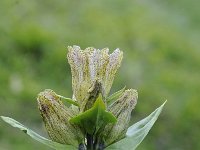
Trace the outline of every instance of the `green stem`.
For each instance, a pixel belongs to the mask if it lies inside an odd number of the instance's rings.
[[[101,142],[103,141],[99,139],[102,139],[98,137],[90,134],[86,134],[87,143],[86,148],[87,146],[87,150],[104,150],[105,147],[103,142]]]
[[[87,150],[93,150],[93,135],[87,134],[86,138],[87,136]]]

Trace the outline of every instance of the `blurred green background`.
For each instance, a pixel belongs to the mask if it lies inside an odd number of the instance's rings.
[[[200,113],[199,111],[200,101],[200,16],[199,9],[200,1],[196,0],[167,0],[163,1],[159,0],[137,0],[133,1],[129,0],[101,0],[75,1],[63,0],[58,1],[52,0],[0,0],[0,115],[12,117],[28,126],[43,135],[47,135],[37,108],[36,97],[38,93],[46,88],[52,89],[59,94],[69,97],[72,95],[71,86],[71,78],[70,69],[66,59],[67,45],[78,45],[83,49],[90,46],[100,48],[109,47],[111,51],[118,48],[124,51],[124,57],[122,65],[117,75],[111,92],[121,89],[125,85],[129,88],[134,88],[138,90],[139,94],[139,98],[138,103],[133,113],[132,122],[133,123],[145,117],[167,99],[168,101],[161,115],[147,137],[137,150],[195,150],[200,149]],[[0,150],[49,150],[49,148],[36,142],[23,133],[0,120]]]

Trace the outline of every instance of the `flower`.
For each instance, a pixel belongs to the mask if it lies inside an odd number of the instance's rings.
[[[68,52],[67,56],[69,64],[70,64],[72,75],[72,80],[73,98],[79,103],[81,107],[80,110],[81,112],[85,110],[88,99],[90,95],[89,91],[93,91],[95,89],[91,89],[97,84],[97,81],[100,86],[99,89],[102,94],[104,98],[109,94],[114,78],[116,72],[120,66],[123,55],[123,52],[118,49],[115,50],[112,54],[108,54],[109,50],[108,48],[105,48],[101,50],[93,48],[93,47],[86,48],[85,50],[81,50],[79,46],[72,46],[74,47],[69,46],[68,48]]]
[[[106,126],[102,134],[104,134],[104,140],[106,145],[109,145],[125,137],[125,134],[129,126],[131,115],[132,110],[133,110],[137,103],[138,94],[136,90],[132,89],[127,89],[129,90],[124,91],[119,98],[108,107],[108,111],[110,111],[117,119],[117,123],[115,124],[110,124]]]
[[[94,141],[90,142],[94,144],[96,139],[100,143],[95,146],[103,145],[104,147],[118,141],[124,137],[128,127],[132,111],[137,103],[137,91],[132,89],[125,90],[125,88],[115,96],[113,96],[111,102],[108,101],[109,99],[108,95],[110,91],[116,71],[120,66],[122,60],[123,54],[118,48],[113,53],[109,54],[107,47],[101,50],[90,47],[82,50],[77,45],[72,47],[68,47],[68,52],[67,57],[71,68],[72,76],[73,101],[78,103],[78,106],[67,107],[60,101],[60,96],[51,90],[46,90],[38,95],[38,105],[48,133],[52,140],[60,143],[73,145],[75,146],[83,144],[86,136],[97,137]],[[101,118],[100,122],[98,118]]]
[[[60,98],[53,90],[47,89],[44,91],[39,93],[37,99],[38,103],[38,107],[40,111],[42,117],[49,136],[53,141],[64,144],[68,144],[76,146],[83,142],[84,140],[84,136],[81,130],[78,126],[71,124],[68,120],[77,114],[72,109],[65,106],[60,99]]]

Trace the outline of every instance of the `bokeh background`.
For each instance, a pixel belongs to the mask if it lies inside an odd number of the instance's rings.
[[[146,116],[167,99],[168,101],[161,115],[149,134],[143,142],[138,148],[138,150],[195,150],[200,149],[200,113],[199,111],[200,103],[200,16],[199,9],[200,1],[196,0],[167,0],[163,1],[159,0],[92,0],[84,1],[76,0],[72,1],[68,0],[62,0],[58,1],[50,0],[0,0],[0,115],[12,117],[28,126],[42,135],[47,135],[37,108],[36,97],[39,92],[47,88],[52,89],[59,94],[69,97],[72,95],[71,86],[71,78],[70,69],[66,59],[67,45],[79,45],[83,50],[87,47],[92,46],[100,49],[108,46],[112,52],[116,47],[124,51],[124,57],[122,65],[115,79],[111,93],[120,89],[125,85],[129,88],[134,88],[138,90],[139,94],[139,98],[137,106],[133,112],[132,123],[136,122]],[[0,121],[0,150],[49,150],[49,148],[36,142],[20,131]]]

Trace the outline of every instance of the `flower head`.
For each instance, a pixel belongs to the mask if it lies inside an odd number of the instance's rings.
[[[93,47],[86,48],[85,50],[81,50],[79,46],[72,46],[74,47],[69,46],[68,49],[68,56],[67,54],[68,61],[70,65],[72,74],[72,87],[73,91],[74,99],[78,101],[81,107],[81,111],[85,110],[86,104],[88,100],[89,95],[90,97],[89,91],[92,91],[95,86],[95,85],[98,81],[100,86],[100,92],[102,93],[103,97],[107,97],[110,91],[114,78],[116,72],[120,66],[123,55],[123,52],[118,49],[115,50],[112,54],[108,54],[109,50],[109,49],[105,48],[101,50],[93,48]]]

